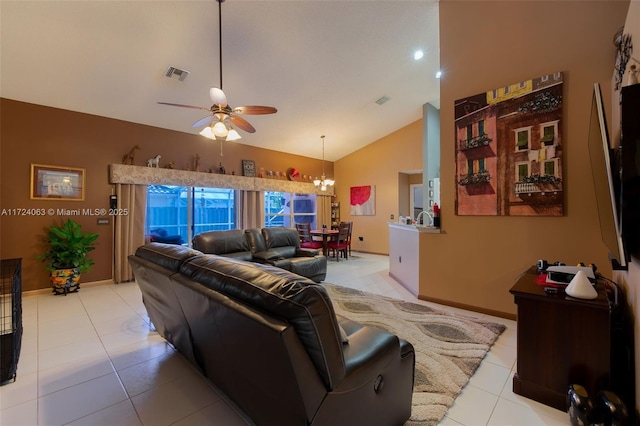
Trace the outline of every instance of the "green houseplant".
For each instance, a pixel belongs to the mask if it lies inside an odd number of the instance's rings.
[[[98,233],[84,233],[80,225],[71,219],[67,219],[61,226],[53,225],[45,229],[47,237],[48,250],[37,258],[45,263],[45,267],[49,272],[55,294],[65,294],[79,290],[79,281],[81,274],[88,271],[94,264],[93,259],[88,258],[86,254],[95,249],[95,242],[98,237]]]

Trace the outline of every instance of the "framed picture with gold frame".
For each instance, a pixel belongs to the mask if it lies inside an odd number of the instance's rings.
[[[66,167],[40,164],[31,164],[30,198],[38,200],[57,200],[84,201],[85,197],[85,168]]]

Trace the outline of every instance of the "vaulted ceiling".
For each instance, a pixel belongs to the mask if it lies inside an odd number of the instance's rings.
[[[422,117],[422,105],[429,102],[439,107],[439,81],[434,77],[439,68],[438,3],[430,0],[402,1],[306,0],[284,1],[228,0],[222,3],[223,87],[231,106],[266,105],[278,108],[276,115],[244,116],[257,130],[255,134],[241,133],[240,143],[316,158],[322,155],[321,135],[325,135],[325,159],[336,160]],[[17,100],[196,134],[192,124],[208,114],[202,111],[158,105],[158,101],[209,107],[208,88],[219,85],[218,5],[217,1],[4,1],[0,1],[0,97]],[[184,81],[164,76],[170,65],[190,72]],[[414,50],[422,49],[425,57],[415,61]],[[388,102],[378,106],[377,99],[388,97]]]

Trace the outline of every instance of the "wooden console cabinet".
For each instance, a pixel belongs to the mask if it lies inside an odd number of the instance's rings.
[[[600,283],[596,286],[599,298],[592,300],[582,300],[573,298],[562,292],[552,295],[545,293],[544,286],[536,283],[537,273],[535,267],[523,273],[511,289],[517,308],[517,371],[513,379],[513,392],[566,412],[566,394],[570,384],[579,384],[585,387],[591,396],[599,390],[608,388],[611,381],[611,305],[604,288]]]

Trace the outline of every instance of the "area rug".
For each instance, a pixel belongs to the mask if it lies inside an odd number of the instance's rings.
[[[504,325],[453,314],[415,303],[411,303],[331,284],[324,284],[333,302],[336,313],[354,321],[384,329],[410,342],[414,347],[416,356],[415,377],[411,419],[404,426],[421,426],[438,424],[477,368],[491,346],[505,329]]]

